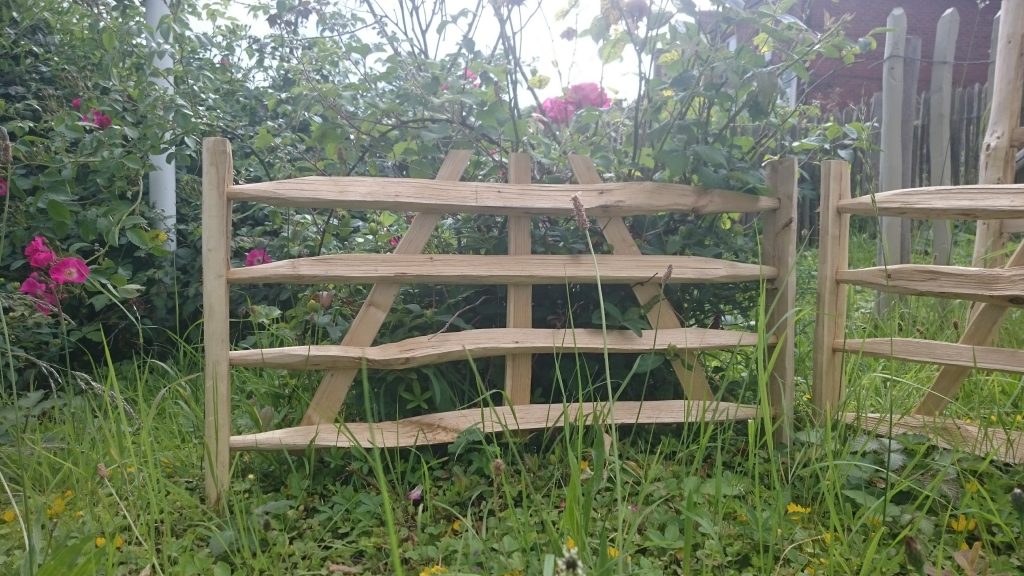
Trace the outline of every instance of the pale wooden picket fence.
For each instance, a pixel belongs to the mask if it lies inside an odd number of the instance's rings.
[[[203,154],[203,267],[206,410],[206,491],[210,505],[221,505],[229,485],[231,452],[243,450],[303,450],[310,447],[404,447],[451,442],[472,426],[484,432],[545,429],[585,420],[616,424],[638,424],[744,420],[766,415],[758,406],[722,402],[708,384],[698,356],[699,351],[760,345],[770,355],[768,396],[777,436],[786,440],[791,426],[793,391],[797,163],[785,157],[767,165],[768,196],[656,183],[602,183],[590,159],[578,156],[569,158],[578,185],[533,185],[529,156],[515,153],[509,161],[510,184],[458,182],[470,158],[467,151],[450,152],[435,180],[312,177],[254,184],[234,185],[230,142],[221,138],[207,138]],[[232,205],[241,201],[304,208],[375,209],[417,213],[393,254],[344,254],[291,259],[241,269],[230,266]],[[506,356],[505,404],[375,423],[338,422],[351,383],[365,368],[404,369],[432,363]],[[253,350],[231,350],[229,291],[251,283],[325,284],[370,283],[375,284],[341,343]],[[687,400],[531,405],[531,363],[534,353],[609,352],[667,354]],[[443,333],[376,346],[372,345],[403,283],[508,285],[506,328]],[[762,212],[764,234],[762,263],[741,263],[699,257],[642,255],[623,217],[666,212],[697,214]],[[639,302],[646,307],[651,328],[638,335],[628,331],[534,329],[531,325],[532,284],[597,283],[630,285]],[[301,423],[279,430],[245,434],[232,433],[232,368],[257,367],[326,371]],[[744,282],[763,282],[769,307],[765,342],[756,333],[684,327],[662,293],[664,284]],[[422,254],[430,235],[448,212],[506,215],[509,255],[486,256]],[[589,216],[598,219],[592,232],[603,234],[614,254],[531,255],[530,234],[532,216],[569,216],[576,195]]]

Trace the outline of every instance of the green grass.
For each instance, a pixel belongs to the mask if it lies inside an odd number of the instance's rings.
[[[911,537],[931,565],[961,574],[953,554],[978,542],[993,575],[1024,570],[1022,520],[1007,497],[1014,485],[1024,484],[1024,472],[987,459],[936,449],[917,436],[882,441],[845,427],[814,428],[807,420],[815,262],[813,253],[801,258],[797,396],[798,432],[791,447],[774,446],[764,421],[711,425],[619,427],[617,449],[605,454],[601,426],[576,423],[546,434],[485,436],[468,432],[453,445],[420,450],[330,451],[302,454],[242,453],[234,461],[227,516],[218,516],[201,504],[202,377],[199,350],[182,345],[178,358],[171,364],[142,359],[128,366],[98,366],[93,377],[105,392],[55,396],[6,392],[0,416],[0,502],[0,574],[27,574],[165,574],[420,574],[440,566],[447,574],[549,574],[568,551],[594,574],[912,574],[904,549]],[[849,364],[849,408],[876,411],[909,410],[934,369],[864,358]],[[880,321],[873,318],[870,293],[851,298],[850,337],[898,333],[950,339],[965,309],[921,299],[907,299],[907,312]],[[262,408],[274,405],[274,422],[289,422],[301,412],[310,390],[288,393],[292,384],[273,372],[239,371],[235,397],[235,430],[257,430]],[[1021,430],[1015,416],[1024,413],[1018,379],[1002,375],[975,375],[949,412]],[[578,374],[550,376],[569,396],[588,385]],[[1021,346],[1018,316],[1003,333],[1004,344]],[[854,247],[855,264],[866,264],[873,249],[864,241]],[[422,486],[423,500],[412,503],[406,494]]]

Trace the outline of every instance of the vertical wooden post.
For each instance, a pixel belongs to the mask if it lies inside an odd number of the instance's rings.
[[[959,32],[959,14],[955,8],[950,8],[940,17],[936,32],[931,75],[929,118],[930,122],[929,140],[930,162],[930,186],[947,186],[952,184],[952,173],[950,143],[950,134],[952,99],[953,65],[955,57],[956,42]],[[932,220],[933,248],[933,263],[939,265],[947,265],[951,262],[952,244],[952,222],[948,220]]]
[[[230,262],[231,206],[226,196],[233,176],[232,154],[229,141],[222,138],[205,138],[203,142],[202,245],[204,338],[205,420],[205,488],[208,505],[212,507],[224,507],[224,498],[229,486],[230,461],[229,446],[231,430],[229,345],[229,292],[227,278]]]
[[[847,298],[847,287],[837,282],[837,271],[848,269],[849,249],[849,215],[840,215],[837,208],[839,202],[850,198],[850,167],[846,162],[833,160],[822,162],[821,223],[821,235],[819,241],[818,276],[818,299],[814,341],[812,401],[820,416],[829,417],[834,416],[842,397],[842,352],[835,351],[835,341],[844,339],[845,333]]]
[[[915,122],[917,118],[918,88],[922,42],[920,37],[907,35],[903,61],[904,77],[902,100],[901,155],[903,162],[900,188],[914,188],[915,136]],[[910,262],[912,221],[910,218],[900,218],[899,262],[888,262],[904,264]]]
[[[1024,3],[1020,0],[1003,0],[1000,21],[993,85],[992,103],[988,125],[981,151],[979,170],[979,184],[1002,184],[1013,183],[1015,174],[1015,151],[1012,145],[1012,135],[1019,126],[1024,80]],[[999,265],[1004,259],[997,254],[1006,244],[1000,220],[978,221],[974,251],[972,261],[975,267],[986,267]]]
[[[769,189],[780,201],[780,208],[764,214],[764,262],[778,270],[778,277],[768,284],[765,303],[768,309],[766,333],[775,335],[778,343],[772,354],[775,358],[768,381],[769,406],[778,419],[775,434],[776,440],[789,444],[792,431],[795,358],[795,314],[798,176],[797,163],[795,157],[785,157],[768,163],[766,176]]]
[[[531,386],[532,354],[511,354],[506,357],[505,384],[508,404],[519,405],[529,404],[531,399]],[[507,289],[507,328],[532,328],[532,285],[509,285]],[[508,255],[529,255],[531,251],[531,216],[508,216]],[[532,180],[530,155],[522,153],[515,153],[510,156],[509,167],[509,183],[514,184],[530,184]]]
[[[902,8],[896,7],[889,15],[886,26],[890,30],[886,33],[883,74],[883,104],[881,132],[881,158],[879,191],[901,189],[903,174],[903,154],[902,141],[903,117],[904,55],[906,44],[906,15]],[[881,217],[880,229],[879,266],[895,265],[900,261],[902,238],[902,219],[897,217]],[[893,298],[887,294],[878,294],[878,313],[885,314]]]

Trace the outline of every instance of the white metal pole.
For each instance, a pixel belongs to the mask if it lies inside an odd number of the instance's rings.
[[[175,229],[176,221],[176,186],[175,163],[167,158],[169,153],[149,156],[153,169],[149,174],[150,190],[150,204],[163,215],[163,228],[168,234],[167,247],[173,251],[176,247]],[[147,23],[154,31],[154,35],[151,39],[153,46],[160,46],[159,34],[155,32],[162,17],[171,13],[165,0],[145,0],[145,18]],[[152,78],[155,84],[168,92],[173,92],[173,83],[164,71],[171,70],[172,60],[169,50],[154,57]]]

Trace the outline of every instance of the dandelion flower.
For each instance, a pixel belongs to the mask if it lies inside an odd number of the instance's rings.
[[[62,496],[58,496],[53,501],[46,511],[48,517],[52,519],[58,517],[66,511],[66,504],[65,500]]]
[[[426,568],[420,571],[419,576],[430,576],[436,574],[443,574],[447,573],[447,569],[440,565],[436,565],[428,568]]]
[[[16,518],[16,514],[13,509],[7,509],[2,513],[2,518],[5,523],[10,523],[14,522]]]
[[[804,514],[808,514],[812,511],[810,507],[805,507],[794,502],[790,502],[786,507],[787,514],[796,516]]]
[[[976,521],[961,514],[957,518],[949,520],[949,527],[954,531],[960,533],[964,533],[973,531],[977,525]]]
[[[123,537],[121,535],[117,535],[114,540],[114,547],[118,549],[120,549],[125,545],[125,541]]]
[[[617,559],[620,554],[619,550],[615,546],[609,545],[607,548],[607,554],[610,559]]]
[[[105,546],[107,541],[106,542],[106,538],[102,536],[99,536],[95,538],[95,544],[96,548],[101,548]]]

